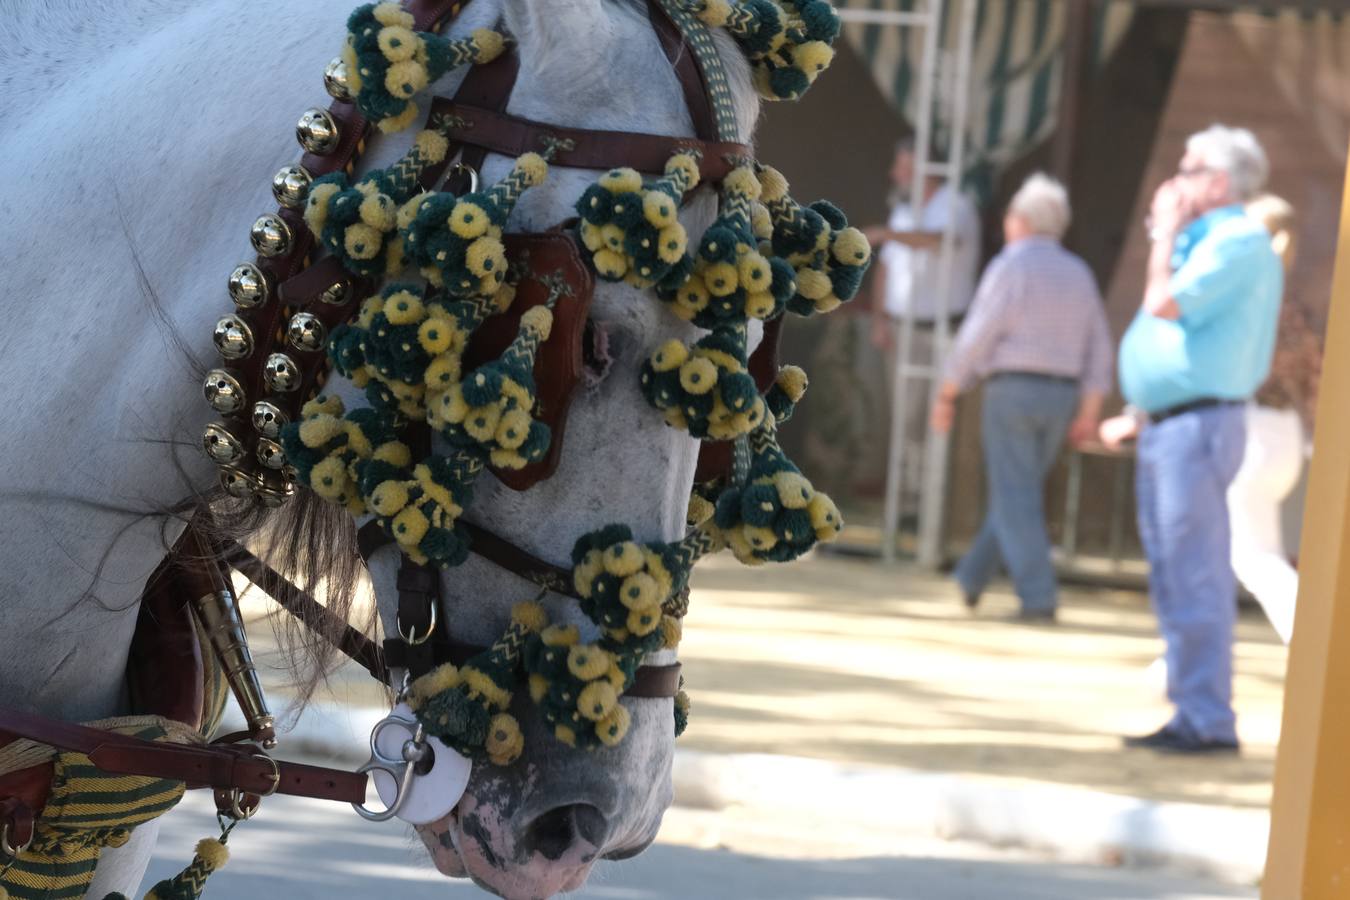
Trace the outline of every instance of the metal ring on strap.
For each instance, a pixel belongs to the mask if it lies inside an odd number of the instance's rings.
[[[34,838],[34,832],[30,831],[28,839],[16,847],[9,842],[11,824],[7,822],[0,826],[0,854],[9,857],[12,861],[30,848]]]
[[[414,629],[411,634],[404,629],[400,619],[396,612],[396,625],[399,635],[408,645],[415,646],[423,644],[430,639],[437,630],[438,620],[438,604],[432,603],[427,605],[430,611],[430,620],[425,633],[418,635]]]
[[[270,764],[273,770],[271,786],[266,791],[252,795],[258,797],[258,802],[250,806],[242,806],[240,802],[247,793],[238,788],[232,789],[230,795],[230,813],[236,821],[243,821],[251,818],[257,811],[261,804],[261,800],[276,793],[280,784],[281,776],[279,763],[264,751],[255,751],[250,758],[263,760]]]

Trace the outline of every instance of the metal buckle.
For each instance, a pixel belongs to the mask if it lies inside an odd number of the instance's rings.
[[[11,861],[17,859],[19,855],[27,851],[33,842],[35,829],[31,830],[27,840],[16,847],[9,842],[11,825],[8,821],[0,827],[0,854],[9,857]]]
[[[372,810],[366,807],[364,802],[352,804],[354,811],[364,819],[373,822],[382,822],[394,818],[401,809],[410,792],[412,780],[416,773],[417,764],[425,759],[429,748],[425,740],[425,729],[418,721],[412,738],[403,742],[400,758],[387,757],[380,751],[378,740],[382,731],[393,723],[407,727],[413,723],[391,714],[375,725],[370,737],[371,759],[356,771],[359,775],[381,770],[392,778],[396,786],[396,793],[393,801],[384,811]]]
[[[418,635],[415,630],[410,634],[403,628],[400,617],[396,614],[396,626],[400,637],[411,646],[418,646],[429,640],[436,631],[438,623],[438,604],[434,602],[429,604],[430,612],[430,621],[425,634]]]
[[[462,174],[467,176],[469,180],[469,190],[465,193],[473,193],[478,191],[479,185],[479,174],[473,167],[461,162],[456,162],[448,170],[446,176],[446,180]]]
[[[230,807],[229,814],[237,821],[244,821],[253,817],[261,806],[261,800],[276,793],[281,779],[279,763],[265,752],[259,750],[251,754],[250,758],[263,760],[270,764],[273,770],[271,787],[261,793],[255,794],[245,792],[238,788],[233,788],[230,793]],[[241,806],[241,800],[247,796],[256,796],[259,800],[250,806]]]

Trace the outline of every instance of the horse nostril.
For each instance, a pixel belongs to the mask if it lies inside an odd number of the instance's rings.
[[[595,807],[587,804],[573,804],[555,808],[539,816],[527,826],[524,841],[524,849],[530,852],[536,852],[550,860],[557,860],[580,840],[596,848],[603,846],[607,831],[607,823],[603,814]]]

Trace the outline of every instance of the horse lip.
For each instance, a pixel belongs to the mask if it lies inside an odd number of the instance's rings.
[[[607,861],[620,861],[630,859],[639,855],[649,848],[655,840],[654,836],[636,844],[618,848],[604,853],[601,858]]]

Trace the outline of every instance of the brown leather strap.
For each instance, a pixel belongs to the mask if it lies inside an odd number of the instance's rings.
[[[363,774],[268,759],[252,746],[196,746],[150,741],[42,717],[12,709],[0,708],[0,739],[25,738],[63,750],[79,752],[89,757],[93,765],[106,772],[184,781],[190,787],[207,787],[263,795],[275,792],[335,801],[364,802],[367,777]]]
[[[444,132],[452,141],[513,157],[529,152],[541,152],[554,142],[552,165],[588,169],[632,168],[646,174],[659,175],[672,155],[683,150],[697,150],[700,155],[700,172],[703,183],[718,184],[735,166],[737,160],[750,156],[751,149],[743,144],[639,133],[561,127],[538,122],[441,97],[433,99],[432,116],[443,116]]]

